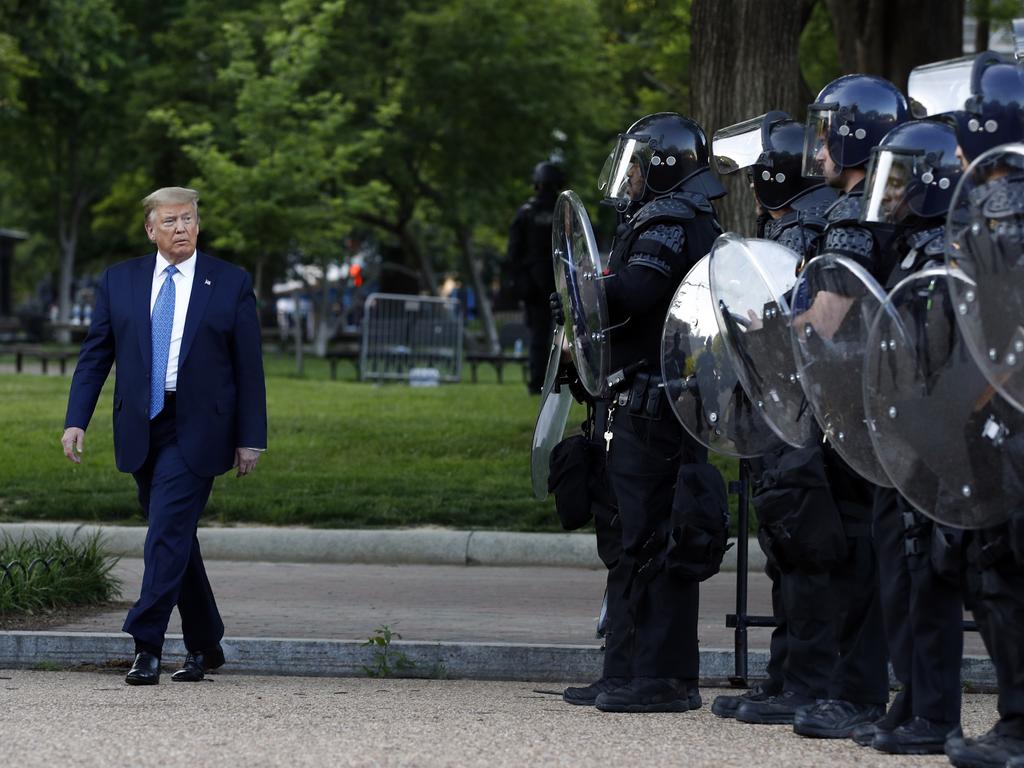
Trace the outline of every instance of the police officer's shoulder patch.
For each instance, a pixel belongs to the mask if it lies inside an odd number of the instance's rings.
[[[862,195],[858,193],[852,193],[840,197],[827,209],[825,217],[831,225],[858,222],[860,217],[863,199]]]
[[[806,255],[815,243],[821,231],[816,231],[806,227],[797,224],[792,226],[782,229],[774,239],[778,243],[792,250],[801,256]]]

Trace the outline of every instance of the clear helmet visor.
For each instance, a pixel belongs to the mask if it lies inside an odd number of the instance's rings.
[[[826,159],[828,155],[828,137],[834,110],[830,107],[821,107],[812,105],[809,109],[806,123],[802,175],[806,178],[826,179]]]
[[[762,126],[765,115],[756,117],[719,130],[714,134],[712,142],[712,152],[717,172],[724,174],[733,173],[740,169],[752,166],[758,162],[765,150],[762,140]]]
[[[638,137],[624,134],[619,137],[617,145],[609,156],[599,177],[598,187],[606,199],[617,201],[638,201],[643,199],[646,189],[646,180],[652,159],[653,151],[645,137]],[[670,156],[666,161],[675,164],[675,158]]]
[[[911,104],[912,113],[918,118],[962,110],[971,95],[972,73],[976,57],[972,55],[965,57],[933,63],[914,68],[909,75],[908,84],[908,94]]]
[[[901,222],[911,213],[909,193],[915,187],[912,183],[922,157],[919,153],[879,149],[873,151],[865,186],[865,196],[861,220],[865,222],[895,223]]]

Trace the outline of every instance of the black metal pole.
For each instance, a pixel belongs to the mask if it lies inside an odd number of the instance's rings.
[[[735,630],[734,640],[735,674],[730,682],[737,687],[746,687],[748,678],[748,647],[747,624],[748,582],[748,519],[749,513],[748,504],[749,466],[746,460],[740,459],[739,466],[738,509],[737,520],[737,561],[736,570],[737,576]]]

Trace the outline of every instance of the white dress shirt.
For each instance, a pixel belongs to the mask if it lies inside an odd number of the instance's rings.
[[[165,391],[176,391],[179,356],[188,306],[192,290],[197,258],[195,251],[189,258],[175,265],[178,271],[173,277],[175,290],[175,304],[166,374]],[[151,316],[159,291],[168,277],[165,273],[165,269],[172,264],[158,251],[152,282],[150,308]]]

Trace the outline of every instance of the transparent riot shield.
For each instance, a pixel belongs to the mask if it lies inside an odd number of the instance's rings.
[[[748,239],[729,233],[718,238],[710,256],[710,281],[713,304],[731,362],[748,397],[780,439],[793,446],[802,446],[812,436],[814,420],[801,387],[790,334],[790,300],[800,259],[796,252],[775,242],[759,239]]]
[[[874,426],[866,420],[863,405],[863,363],[870,325],[885,298],[884,292],[868,272],[851,260],[826,253],[814,259],[805,267],[794,289],[791,330],[792,343],[800,381],[818,424],[831,444],[854,471],[873,483],[888,487],[892,485],[875,454],[869,431]]]
[[[593,397],[602,398],[609,395],[608,379],[610,352],[607,338],[608,316],[602,279],[603,267],[587,212],[580,199],[572,190],[566,190],[559,196],[554,210],[552,229],[552,248],[556,287],[561,298],[565,319],[565,338],[582,384]]]
[[[950,284],[957,318],[967,346],[980,369],[996,389],[1018,408],[1024,409],[1024,250],[1024,145],[1012,144],[998,147],[979,156],[964,173],[954,194],[947,222],[947,263],[953,269],[961,270],[969,282],[954,281]]]
[[[677,289],[668,312],[662,335],[662,372],[673,412],[693,438],[716,453],[743,458],[756,457],[782,445],[746,396],[726,348],[726,342],[719,328],[710,291],[710,259],[706,255],[691,270]]]
[[[1002,398],[986,380],[966,348],[956,320],[956,304],[951,295],[969,290],[971,283],[962,273],[937,267],[911,275],[898,284],[884,302],[870,330],[864,370],[864,405],[868,420],[876,425],[870,434],[879,459],[897,489],[918,509],[940,523],[962,528],[987,527],[1005,521],[1008,510],[1024,502],[1024,415]]]
[[[545,377],[533,439],[531,455],[531,478],[534,495],[537,500],[544,500],[548,494],[548,480],[550,472],[550,456],[554,447],[562,440],[572,404],[573,398],[567,386],[556,389],[556,382],[564,337],[564,326],[557,326],[555,331],[547,365]]]

